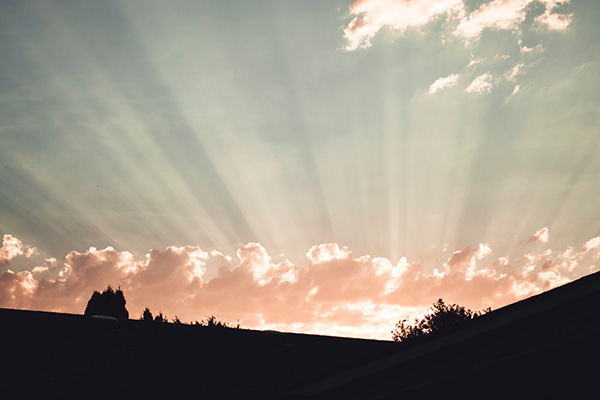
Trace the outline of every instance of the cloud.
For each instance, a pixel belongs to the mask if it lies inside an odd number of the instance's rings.
[[[596,237],[589,240],[589,241],[585,243],[584,248],[584,249],[586,252],[596,248],[600,247],[600,237]]]
[[[570,3],[570,0],[561,1],[555,0],[494,0],[484,4],[469,13],[462,0],[353,0],[349,6],[349,16],[352,18],[344,30],[344,37],[347,41],[346,50],[351,51],[361,48],[367,48],[372,45],[371,41],[384,27],[398,35],[403,35],[408,28],[418,28],[424,26],[437,18],[444,17],[448,19],[446,34],[470,42],[478,39],[484,30],[508,30],[521,34],[521,25],[526,19],[529,6],[538,2],[544,5],[544,13],[534,18],[538,24],[550,30],[562,31],[568,28],[572,20],[572,14],[561,14],[557,12],[557,6]]]
[[[382,28],[387,28],[399,34],[403,34],[407,29],[422,26],[428,23],[438,16],[448,13],[460,12],[462,5],[462,0],[423,0],[419,1],[397,0],[353,0],[349,6],[349,15],[353,17],[344,30],[344,36],[347,41],[346,51],[350,51],[371,46],[371,40]]]
[[[458,80],[460,76],[459,74],[451,74],[450,76],[444,77],[439,78],[430,86],[429,91],[430,94],[433,94],[442,89],[449,87],[455,86],[458,82]]]
[[[511,81],[515,81],[517,77],[521,74],[522,74],[522,70],[524,65],[524,63],[520,63],[516,65],[510,70],[505,73],[505,77],[506,79]]]
[[[528,239],[527,243],[538,242],[546,243],[549,239],[549,231],[547,227],[543,227]]]
[[[491,92],[493,86],[492,83],[492,79],[493,79],[492,75],[488,72],[481,75],[477,76],[465,90],[466,92],[471,93],[487,93]]]
[[[109,285],[123,288],[131,318],[139,316],[145,307],[185,321],[198,320],[212,314],[231,323],[239,320],[243,327],[389,339],[389,331],[400,318],[421,316],[430,304],[440,297],[451,303],[458,303],[473,309],[496,308],[530,296],[598,270],[597,260],[600,253],[600,237],[589,239],[578,252],[570,247],[562,251],[545,250],[540,253],[527,253],[512,259],[505,255],[495,255],[489,244],[481,243],[446,254],[434,268],[402,258],[396,264],[387,258],[353,254],[351,250],[336,243],[318,244],[307,250],[307,266],[300,267],[286,260],[276,262],[260,243],[250,243],[238,249],[235,260],[215,250],[210,251],[196,246],[171,247],[161,250],[153,249],[143,256],[109,247],[103,249],[91,248],[84,252],[70,252],[61,260],[49,258],[42,264],[17,273],[9,269],[0,274],[0,307],[82,313],[93,291],[102,289]],[[547,229],[543,228],[533,236],[538,241],[548,241]],[[9,236],[7,249],[17,245],[14,237]]]
[[[505,99],[505,103],[508,103],[515,94],[518,93],[520,89],[520,84],[519,86],[518,84],[514,86],[513,90],[509,96]]]
[[[471,40],[478,38],[485,29],[512,30],[516,30],[521,22],[525,19],[526,13],[525,8],[532,0],[494,0],[494,1],[484,4],[467,16],[464,15],[454,33],[456,36]]]
[[[37,249],[34,247],[27,246],[23,244],[20,240],[13,236],[9,234],[4,234],[3,236],[2,247],[0,247],[0,268],[5,267],[9,267],[11,260],[19,256],[25,255],[28,258],[37,253]]]
[[[443,46],[453,46],[461,51],[452,53],[463,57],[468,54],[464,70],[437,79],[429,86],[428,93],[432,95],[444,89],[460,85],[465,81],[467,93],[483,94],[491,93],[494,88],[499,88],[498,93],[505,93],[505,104],[526,84],[522,80],[526,72],[533,69],[544,50],[544,40],[551,32],[566,31],[571,25],[574,14],[565,12],[571,1],[543,0],[490,0],[469,6],[465,0],[354,0],[349,5],[349,23],[344,27],[345,51],[351,51],[371,47],[375,36],[384,33],[392,39],[404,36],[410,31],[425,34],[428,39],[434,31]],[[509,85],[514,92],[509,94]],[[485,33],[484,43],[480,42]]]
[[[563,14],[556,12],[559,5],[571,3],[569,0],[565,1],[553,0],[547,0],[542,2],[545,4],[545,9],[544,13],[536,17],[535,21],[541,25],[546,26],[549,30],[558,31],[563,31],[567,29],[572,21],[573,15],[572,13],[567,14]]]

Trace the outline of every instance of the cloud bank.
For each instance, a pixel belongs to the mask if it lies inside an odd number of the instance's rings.
[[[372,40],[381,33],[387,33],[388,37],[402,37],[409,31],[425,34],[435,32],[444,46],[454,45],[461,49],[469,49],[470,58],[462,71],[450,70],[430,84],[428,94],[433,95],[442,90],[460,85],[463,92],[478,95],[487,95],[498,88],[505,97],[511,89],[506,101],[522,88],[519,81],[530,67],[538,61],[544,49],[543,43],[535,43],[551,32],[565,31],[571,26],[573,15],[565,11],[571,0],[494,0],[476,4],[462,0],[353,0],[349,6],[349,23],[344,27],[345,50],[349,52],[372,46]],[[481,40],[485,32],[501,34],[486,36],[484,47]],[[492,55],[488,50],[492,42],[497,50]]]
[[[572,20],[572,15],[560,13],[558,5],[570,3],[570,0],[561,1],[555,0],[495,0],[486,3],[474,10],[468,10],[463,0],[353,0],[349,6],[349,15],[351,19],[344,29],[344,37],[347,43],[345,49],[349,51],[370,47],[372,39],[384,28],[401,36],[410,28],[421,28],[437,19],[444,18],[446,22],[447,35],[468,42],[478,39],[485,30],[505,30],[520,33],[520,26],[525,20],[532,5],[541,4],[544,8],[543,13],[535,17],[535,22],[541,27],[549,30],[558,31],[567,30]]]
[[[11,270],[11,259],[27,256],[26,246],[12,235],[5,235],[0,254],[4,263],[0,275],[0,307],[82,313],[93,291],[102,289],[109,285],[123,288],[132,319],[139,316],[145,307],[173,318],[177,316],[184,321],[199,320],[211,314],[230,322],[239,321],[243,327],[373,338],[389,339],[394,323],[407,316],[420,316],[437,297],[475,309],[496,308],[560,285],[597,270],[600,256],[600,237],[592,238],[577,250],[571,247],[561,251],[540,248],[534,243],[548,241],[548,228],[542,228],[527,242],[522,243],[523,254],[515,259],[494,255],[493,249],[487,244],[472,245],[449,254],[441,252],[442,260],[433,269],[420,262],[409,262],[405,257],[395,263],[384,257],[356,256],[347,248],[334,243],[314,245],[307,253],[307,266],[299,267],[286,260],[275,261],[259,243],[249,243],[237,250],[236,260],[215,250],[204,250],[197,246],[169,247],[163,250],[154,249],[142,256],[108,247],[104,249],[91,248],[84,252],[71,251],[60,261],[52,258],[17,273]]]

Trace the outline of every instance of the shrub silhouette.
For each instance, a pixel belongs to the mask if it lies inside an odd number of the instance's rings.
[[[159,323],[168,323],[168,320],[166,316],[163,316],[162,312],[160,312],[155,316],[151,315],[153,314],[147,306],[144,310],[140,319],[141,320],[145,322],[152,323],[152,322]],[[176,319],[178,319],[177,316]]]
[[[213,328],[228,328],[239,329],[240,327],[239,322],[236,326],[232,326],[226,322],[222,321],[220,321],[213,315],[209,316],[208,316],[206,320],[202,320],[199,324],[196,320],[196,325],[200,325]]]
[[[414,323],[411,323],[406,319],[399,321],[392,332],[392,339],[397,342],[403,341],[417,337],[423,336],[438,331],[445,331],[478,317],[491,311],[491,308],[477,312],[455,304],[449,306],[444,303],[443,299],[439,299],[433,306],[428,314],[423,317],[420,321],[415,319]]]
[[[224,321],[220,321],[213,315],[206,317],[206,320],[197,321],[197,320],[192,323],[188,323],[184,322],[177,316],[172,319],[171,323],[175,325],[186,325],[203,326],[211,328],[224,328],[239,329],[240,327],[239,320],[237,325],[232,325]],[[164,323],[169,323],[169,319],[160,312],[154,317],[148,307],[146,307],[140,319],[145,322]]]
[[[160,313],[156,315],[154,319],[154,322],[159,323],[168,323],[168,320],[166,316],[163,316],[162,312],[158,312]]]
[[[146,322],[152,322],[153,320],[153,316],[150,310],[146,307],[142,315],[141,320],[145,321]]]
[[[109,286],[102,293],[95,290],[87,304],[84,315],[88,316],[97,315],[104,315],[116,318],[122,322],[128,320],[129,314],[125,306],[126,302],[123,293],[120,288],[115,291]]]

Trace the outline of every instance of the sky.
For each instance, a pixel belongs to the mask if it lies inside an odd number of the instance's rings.
[[[123,288],[131,318],[138,318],[145,307],[183,321],[201,320],[208,315],[248,328],[387,339],[397,320],[420,317],[439,298],[475,309],[498,308],[600,270],[600,154],[600,4],[595,0],[515,0],[193,1],[0,1],[0,288],[0,307],[82,313],[93,291],[111,286]]]

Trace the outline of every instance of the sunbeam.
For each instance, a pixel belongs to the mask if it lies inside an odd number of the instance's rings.
[[[119,282],[134,292],[136,308],[164,295],[165,309],[193,319],[213,306],[235,321],[235,306],[252,326],[366,334],[353,320],[377,324],[381,336],[386,319],[399,312],[420,312],[440,294],[470,301],[472,306],[501,305],[596,270],[596,237],[600,234],[598,193],[600,104],[598,5],[593,0],[539,1],[387,0],[316,2],[211,2],[114,0],[106,2],[0,2],[0,227],[7,246],[0,258],[0,307],[18,304],[40,307],[46,302],[66,311],[71,288],[83,302],[88,291]],[[182,298],[152,292],[151,288],[181,293]],[[89,266],[104,269],[87,276]],[[288,312],[298,308],[296,320]]]

